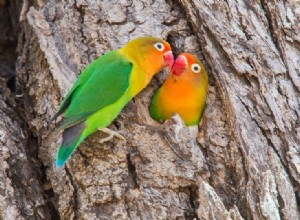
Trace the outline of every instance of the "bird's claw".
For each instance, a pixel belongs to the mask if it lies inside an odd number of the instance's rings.
[[[100,140],[99,143],[101,143],[101,144],[110,140],[114,137],[117,137],[122,140],[126,142],[126,139],[121,135],[117,132],[113,130],[106,128],[102,128],[97,130],[101,131],[105,133],[109,135],[108,136]]]

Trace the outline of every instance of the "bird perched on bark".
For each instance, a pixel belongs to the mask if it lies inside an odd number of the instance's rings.
[[[179,114],[187,126],[193,125],[197,125],[201,119],[206,105],[206,99],[208,84],[208,76],[205,68],[202,62],[198,58],[191,54],[187,53],[182,53],[176,59],[171,69],[171,73],[163,84],[155,93],[151,101],[150,108],[150,114],[152,118],[160,122],[162,122],[172,117],[174,113]]]
[[[116,136],[125,139],[116,132],[106,128],[118,115],[126,104],[144,88],[148,85],[153,76],[160,71],[163,67],[172,66],[174,59],[169,43],[161,39],[152,37],[141,37],[127,43],[124,47],[114,51],[109,52],[95,60],[84,69],[60,105],[57,112],[51,120],[55,120],[59,115],[63,114],[63,118],[56,128],[58,130],[63,130],[63,141],[58,151],[56,163],[59,168],[65,164],[79,144],[86,138],[97,130],[100,130],[109,134],[110,138]]]

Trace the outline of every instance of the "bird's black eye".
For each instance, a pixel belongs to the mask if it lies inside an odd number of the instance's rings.
[[[161,52],[164,51],[165,47],[162,43],[155,43],[154,46],[157,50]]]
[[[191,70],[195,73],[199,73],[201,70],[201,68],[199,64],[195,63],[191,65]]]

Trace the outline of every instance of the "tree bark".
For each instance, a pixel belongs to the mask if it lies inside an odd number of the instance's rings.
[[[300,139],[300,12],[300,2],[292,0],[281,1],[201,0],[172,0],[72,1],[36,0],[20,2],[11,1],[0,1],[0,6],[11,10],[5,19],[10,19],[14,41],[18,42],[16,62],[13,54],[9,60],[16,63],[17,90],[11,92],[7,83],[11,71],[3,71],[14,66],[5,62],[1,52],[0,61],[6,66],[0,70],[2,77],[0,99],[0,155],[1,159],[0,180],[0,211],[2,219],[299,219],[299,207],[300,159],[299,155]],[[55,156],[61,141],[61,135],[54,134],[47,127],[47,123],[54,114],[58,106],[84,67],[105,52],[121,47],[130,40],[143,35],[151,35],[167,39],[171,43],[174,53],[189,52],[197,54],[207,67],[210,80],[206,111],[198,129],[185,127],[178,114],[164,124],[158,124],[150,118],[147,108],[153,93],[163,82],[166,72],[155,76],[150,85],[129,103],[110,127],[125,136],[126,142],[115,138],[103,144],[98,141],[105,135],[98,131],[82,143],[64,168],[55,167]],[[4,44],[9,38],[0,36],[0,49]]]

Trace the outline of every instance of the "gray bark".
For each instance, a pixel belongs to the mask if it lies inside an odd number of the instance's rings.
[[[3,219],[226,219],[299,219],[299,207],[300,159],[299,155],[300,139],[299,103],[300,79],[300,2],[291,0],[281,1],[233,1],[172,0],[72,1],[58,1],[26,0],[22,2],[0,1],[0,11],[3,7],[11,9],[6,18],[11,20],[11,30],[1,35],[0,47],[4,48],[8,41],[17,42],[17,61],[13,55],[8,60],[16,62],[17,91],[11,92],[6,86],[11,71],[4,71],[14,66],[3,58],[6,52],[1,52],[0,60],[3,64],[0,99],[0,168],[0,214]],[[115,139],[103,144],[98,143],[104,134],[98,131],[81,144],[65,167],[59,169],[55,165],[55,156],[61,141],[61,135],[51,133],[46,126],[62,99],[86,65],[105,52],[121,47],[130,40],[143,35],[151,35],[167,39],[171,44],[175,53],[190,52],[199,56],[208,69],[210,83],[206,110],[198,130],[185,127],[178,115],[161,125],[151,119],[148,112],[148,105],[154,90],[163,83],[166,73],[162,73],[154,78],[151,84],[128,104],[110,127],[124,136],[127,142]]]

